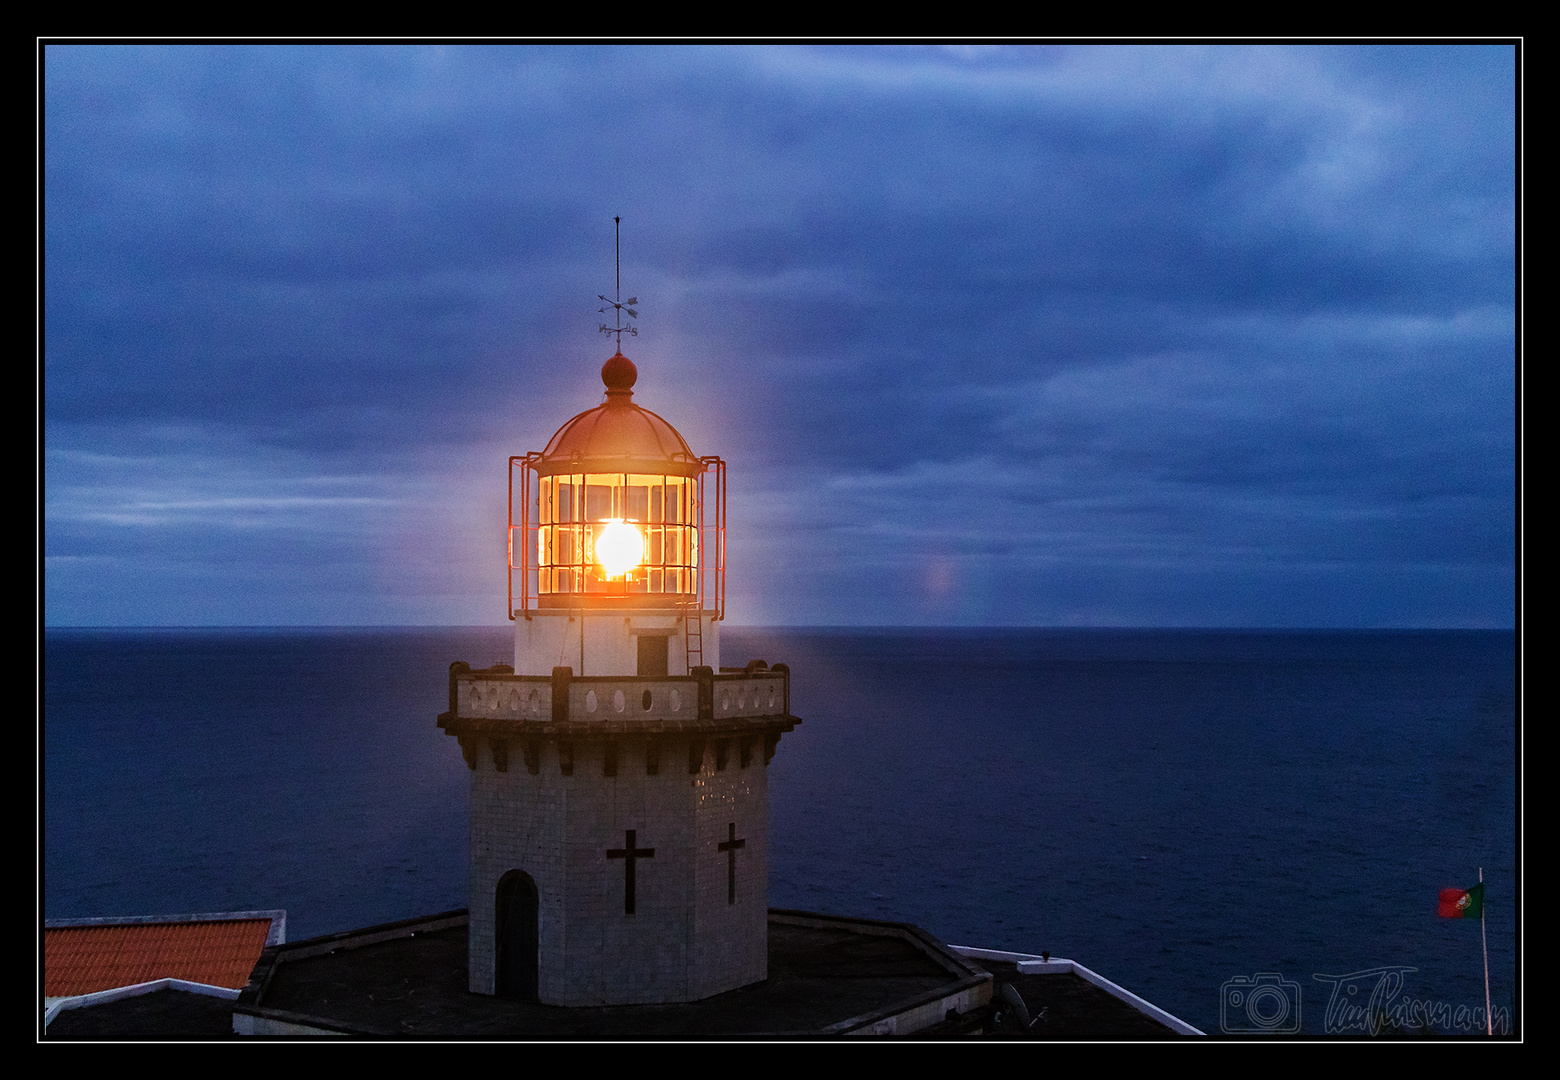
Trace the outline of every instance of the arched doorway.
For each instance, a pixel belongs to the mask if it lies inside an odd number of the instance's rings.
[[[496,890],[496,992],[498,996],[530,1001],[538,1000],[538,891],[534,880],[522,871],[512,869],[501,877]]]

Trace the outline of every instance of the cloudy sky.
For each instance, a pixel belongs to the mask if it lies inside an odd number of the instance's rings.
[[[49,625],[504,623],[506,461],[601,399],[598,294],[613,289],[613,215],[623,216],[623,291],[641,299],[636,401],[674,422],[696,451],[730,463],[730,620],[737,624],[986,624],[1288,627],[1513,626],[1516,594],[1516,55],[1512,45],[1270,46],[47,46],[42,71],[44,598]]]

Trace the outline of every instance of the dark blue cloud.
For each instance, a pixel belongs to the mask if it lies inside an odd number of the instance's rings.
[[[47,46],[44,70],[46,597],[51,621],[487,621],[501,580],[503,463],[598,398],[594,295],[611,288],[611,215],[624,214],[624,288],[643,297],[639,400],[733,463],[734,616],[755,621],[991,621],[1294,624],[1510,624],[1514,604],[1515,60],[1512,47],[845,47]],[[149,593],[82,569],[97,558],[160,585]],[[217,589],[225,565],[254,588]]]

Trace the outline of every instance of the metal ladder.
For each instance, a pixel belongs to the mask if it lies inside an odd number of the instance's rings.
[[[702,612],[696,608],[684,613],[687,669],[691,675],[695,668],[702,665]]]

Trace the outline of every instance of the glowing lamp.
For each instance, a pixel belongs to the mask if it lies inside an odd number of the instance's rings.
[[[644,540],[637,528],[621,519],[609,519],[594,540],[596,560],[608,578],[617,578],[640,565],[644,556]]]

